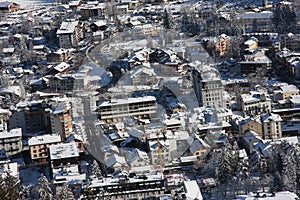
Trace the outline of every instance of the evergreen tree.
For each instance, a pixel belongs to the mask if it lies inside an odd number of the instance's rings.
[[[11,200],[18,199],[19,197],[19,189],[20,185],[19,183],[20,181],[18,180],[7,172],[6,171],[4,179],[1,173],[0,178],[0,199],[3,200]]]
[[[205,174],[209,177],[211,177],[216,178],[218,173],[218,169],[219,163],[221,159],[221,152],[219,151],[213,151],[209,153],[207,157],[208,158],[205,165],[204,166],[201,171],[201,174]]]
[[[49,200],[53,199],[53,193],[51,189],[50,184],[46,177],[43,175],[41,175],[41,176],[38,180],[36,185],[34,187],[32,191],[32,193],[33,197],[38,199],[41,200]]]
[[[83,196],[83,200],[90,200],[94,199],[94,195],[92,191],[88,186],[88,185],[87,183],[83,189],[83,193],[82,191]]]
[[[271,186],[270,184],[270,188],[271,192],[275,192],[282,191],[283,187],[282,178],[279,172],[277,170],[273,175],[273,180]]]
[[[60,191],[56,195],[55,199],[60,200],[71,200],[75,199],[74,195],[72,191],[68,186],[69,185],[65,184],[60,188]]]
[[[238,152],[237,150],[233,150],[230,144],[226,144],[226,146],[222,149],[221,158],[218,168],[218,176],[220,181],[224,183],[228,182],[235,174],[236,168],[237,170],[238,156]]]
[[[31,196],[31,191],[30,193],[32,186],[33,185],[21,185],[20,194],[20,199],[23,200],[29,200]]]
[[[170,12],[166,9],[165,9],[162,16],[163,23],[163,27],[167,29],[172,29],[173,27],[172,17]]]
[[[292,145],[288,148],[286,153],[283,158],[283,168],[282,172],[283,188],[286,190],[294,192],[299,194],[300,182],[299,178],[300,176],[299,168],[300,166],[300,148],[298,144],[296,145]]]
[[[93,175],[97,178],[101,178],[102,176],[102,174],[99,166],[96,160],[93,160],[93,163],[91,165],[91,171],[92,175]]]

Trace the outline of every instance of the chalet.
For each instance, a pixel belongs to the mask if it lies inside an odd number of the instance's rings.
[[[12,2],[4,1],[6,2],[0,2],[0,13],[9,13],[18,11],[20,7],[20,5],[16,3]]]

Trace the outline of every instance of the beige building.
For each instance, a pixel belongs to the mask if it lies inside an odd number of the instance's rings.
[[[100,102],[97,109],[99,116],[100,120],[106,123],[113,123],[120,122],[127,118],[131,117],[135,117],[143,119],[148,119],[155,118],[156,116],[156,112],[157,108],[156,99],[154,96],[143,96],[145,97],[140,97],[124,99],[112,99],[109,101]]]
[[[266,113],[268,114],[263,114],[259,117],[253,118],[249,118],[242,120],[239,124],[239,133],[244,135],[245,134],[249,133],[249,131],[251,131],[257,134],[264,139],[278,139],[282,137],[281,123],[282,121],[281,116],[273,113]]]
[[[17,128],[9,131],[4,131],[0,132],[0,150],[3,149],[6,151],[6,155],[9,156],[11,156],[19,153],[22,152],[22,130],[21,128]]]
[[[72,132],[72,114],[71,103],[66,101],[62,102],[59,102],[50,109],[47,110],[50,111],[50,115],[51,129],[52,134],[60,134],[62,138],[62,139],[66,139]]]
[[[149,141],[150,152],[151,158],[151,164],[157,167],[163,167],[165,164],[170,162],[171,160],[169,142],[168,140],[165,141],[161,138],[162,139]]]
[[[198,158],[204,158],[210,151],[211,147],[203,140],[197,136],[195,136],[194,140],[191,145],[189,149],[192,155],[192,156],[196,156]]]
[[[252,37],[250,38],[244,42],[245,50],[247,52],[252,52],[258,48],[258,39],[254,37]]]
[[[62,48],[78,47],[78,42],[82,40],[84,37],[84,26],[81,22],[77,21],[65,21],[64,23],[63,21],[60,27],[57,31],[56,33],[59,41],[59,46]]]
[[[30,152],[32,162],[35,164],[47,164],[48,162],[48,154],[49,154],[48,150],[49,146],[61,143],[62,141],[61,136],[59,135],[41,135],[43,136],[38,136],[32,137],[28,140],[28,144]]]
[[[262,124],[259,118],[251,118],[249,117],[243,120],[239,123],[239,132],[240,134],[244,134],[249,131],[253,131],[258,134],[261,135],[263,134],[263,129]]]
[[[281,126],[282,119],[281,119],[280,115],[275,114],[271,113],[269,114],[265,114],[261,116],[261,120],[263,125],[263,133],[262,138],[265,139],[278,139],[282,137],[282,133]]]
[[[157,79],[156,73],[155,73],[153,68],[141,67],[142,68],[135,69],[130,72],[130,77],[132,81],[132,85],[136,86],[141,85],[147,85],[152,86],[156,84],[158,80]]]
[[[274,99],[275,101],[289,99],[293,96],[295,95],[299,95],[299,89],[294,85],[283,85],[279,87],[279,90],[274,91]]]
[[[262,92],[250,91],[250,93],[248,94],[241,94],[241,100],[239,103],[242,110],[244,116],[254,116],[259,114],[271,112],[271,100],[266,94]]]

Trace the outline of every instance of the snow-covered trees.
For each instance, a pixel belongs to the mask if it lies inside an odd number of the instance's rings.
[[[295,192],[299,194],[300,192],[300,173],[299,169],[300,165],[300,146],[298,145],[291,145],[286,151],[286,155],[283,155],[283,168],[282,173],[283,189],[286,190]]]
[[[65,184],[63,186],[59,188],[59,192],[57,192],[56,196],[55,194],[55,199],[64,200],[71,200],[75,199],[74,195],[72,191],[68,186],[69,185]]]
[[[222,150],[221,157],[218,167],[218,177],[221,182],[225,183],[227,182],[234,176],[237,169],[238,163],[238,151],[237,149],[232,147],[228,142]]]
[[[12,176],[8,173],[7,172],[3,178],[2,173],[0,176],[0,199],[3,200],[11,200],[18,199],[19,195],[19,180],[17,180]]]
[[[273,174],[273,183],[270,189],[275,192],[278,191],[286,190],[297,193],[299,196],[300,192],[300,174],[299,170],[300,164],[300,144],[294,144],[284,141],[281,143],[273,146],[272,152],[273,154],[273,158],[269,160],[268,166],[269,168],[269,172]]]
[[[50,184],[46,177],[43,175],[41,175],[41,176],[38,180],[37,184],[33,187],[32,192],[32,197],[41,200],[51,200],[53,197],[53,193],[51,189]]]
[[[96,160],[93,160],[93,163],[91,165],[91,174],[95,176],[97,178],[101,178],[102,176],[102,174],[99,166]]]
[[[173,27],[173,20],[172,15],[169,10],[165,9],[162,15],[163,25],[164,28],[168,29],[172,29]]]
[[[294,27],[297,23],[296,22],[296,14],[292,4],[279,3],[275,5],[273,19],[273,24],[274,22],[276,32],[282,33],[286,33],[292,31],[293,31]]]

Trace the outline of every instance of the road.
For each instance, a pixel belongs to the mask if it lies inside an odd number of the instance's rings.
[[[108,145],[108,141],[107,140],[103,134],[102,130],[98,128],[96,128],[95,123],[97,122],[97,118],[96,114],[91,111],[90,101],[91,97],[87,96],[86,97],[82,97],[83,111],[84,125],[87,138],[87,140],[86,147],[88,152],[99,161],[103,163],[104,163],[104,154],[101,150],[101,147]]]

